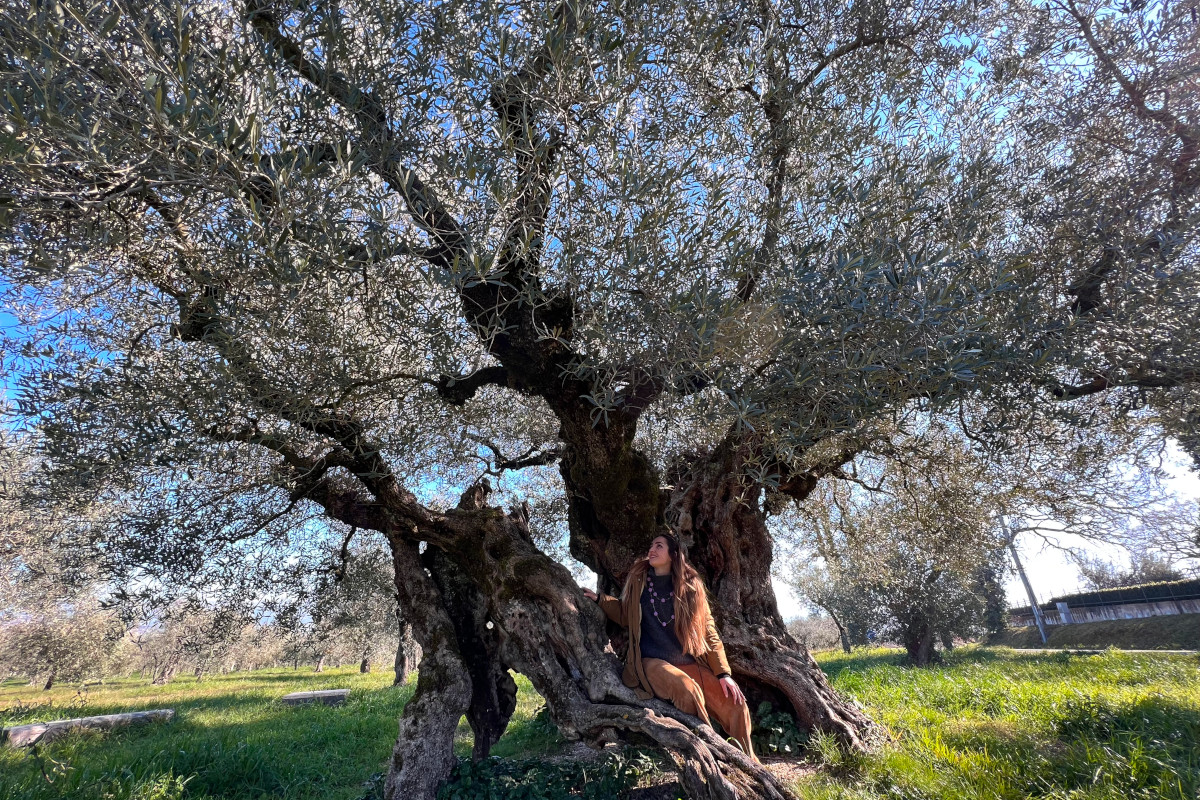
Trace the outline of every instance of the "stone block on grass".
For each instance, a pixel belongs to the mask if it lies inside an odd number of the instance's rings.
[[[304,705],[316,703],[333,706],[342,705],[346,703],[350,690],[346,689],[307,691],[291,693],[280,699],[286,705]]]
[[[152,710],[60,720],[11,727],[0,730],[0,741],[14,747],[30,746],[49,741],[76,729],[92,729],[107,730],[130,725],[169,720],[174,716],[174,709],[158,709]]]

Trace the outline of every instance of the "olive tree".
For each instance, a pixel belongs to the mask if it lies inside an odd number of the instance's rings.
[[[385,654],[391,659],[402,646],[390,552],[367,545],[351,548],[347,539],[347,544],[337,556],[337,563],[333,568],[320,573],[307,604],[311,645],[318,662],[318,671],[328,656],[346,656],[360,664],[360,671],[369,673],[372,661]]]
[[[828,611],[856,633],[856,643],[864,643],[867,629],[904,646],[913,664],[924,666],[933,660],[935,643],[984,633],[989,593],[994,593],[995,561],[1003,562],[1006,536],[998,522],[997,495],[986,490],[987,463],[967,449],[965,440],[932,427],[905,449],[903,436],[894,440],[898,446],[891,458],[854,472],[855,481],[845,481],[818,489],[800,518],[801,536],[820,560],[810,565],[795,584],[811,603]],[[850,631],[843,635],[843,649],[850,644]]]
[[[567,739],[646,739],[675,754],[690,797],[788,796],[781,784],[700,723],[621,685],[603,617],[530,531],[530,507],[494,508],[479,474],[554,470],[567,511],[568,550],[612,592],[652,535],[669,523],[683,536],[707,585],[737,681],[849,747],[865,747],[875,726],[831,688],[809,654],[787,633],[771,591],[768,511],[805,498],[878,436],[877,424],[914,405],[939,414],[976,402],[992,432],[1043,418],[1079,424],[1146,404],[1182,434],[1195,422],[1197,111],[1193,6],[1183,2],[1117,10],[1074,3],[828,3],[342,2],[167,0],[43,0],[1,11],[0,207],[6,303],[24,324],[6,339],[6,359],[20,373],[19,414],[42,431],[58,492],[175,502],[178,514],[148,516],[131,553],[173,564],[220,562],[245,546],[278,554],[306,514],[381,533],[390,542],[398,597],[424,651],[416,693],[404,710],[386,795],[429,798],[451,769],[453,730],[464,713],[484,754],[511,713],[509,667],[529,677]],[[430,501],[431,483],[465,490],[457,504]]]

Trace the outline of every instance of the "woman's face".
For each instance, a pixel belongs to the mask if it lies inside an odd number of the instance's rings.
[[[670,554],[667,540],[663,537],[656,537],[651,544],[648,553],[649,564],[652,568],[659,569],[670,566],[672,560]]]

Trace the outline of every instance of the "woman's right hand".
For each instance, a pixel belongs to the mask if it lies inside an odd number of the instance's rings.
[[[584,595],[591,601],[595,601],[598,599],[597,595],[594,591],[585,588],[583,591]]]

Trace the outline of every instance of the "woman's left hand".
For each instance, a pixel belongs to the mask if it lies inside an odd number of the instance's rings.
[[[740,705],[745,702],[745,697],[737,683],[729,676],[721,677],[719,682],[726,697],[733,697],[736,704]]]

